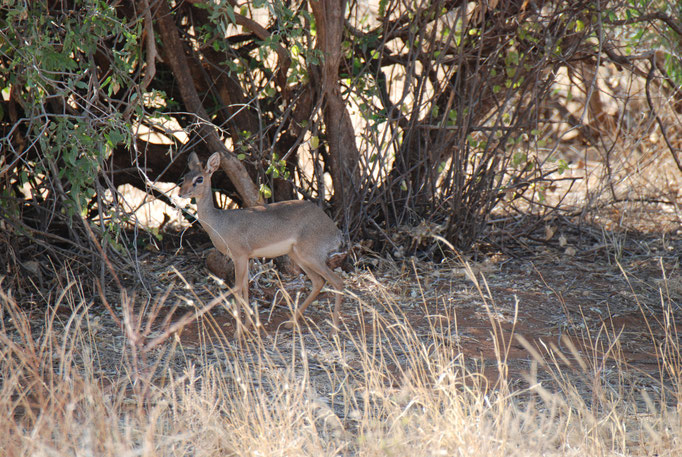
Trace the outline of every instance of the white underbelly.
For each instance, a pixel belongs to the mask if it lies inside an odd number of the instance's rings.
[[[286,239],[265,245],[253,250],[250,257],[262,257],[271,258],[281,256],[289,253],[294,242],[294,239]]]

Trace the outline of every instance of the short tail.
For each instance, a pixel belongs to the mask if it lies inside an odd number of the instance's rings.
[[[327,263],[332,270],[338,267],[344,268],[347,264],[347,260],[349,255],[352,251],[352,247],[350,244],[349,240],[344,237],[339,232],[338,246],[328,254]]]

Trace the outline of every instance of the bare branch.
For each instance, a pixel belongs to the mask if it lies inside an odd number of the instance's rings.
[[[158,23],[165,49],[165,56],[171,67],[178,82],[182,98],[189,110],[196,114],[200,121],[199,127],[203,137],[213,151],[221,151],[221,166],[227,173],[243,200],[246,206],[255,206],[261,203],[257,188],[249,176],[243,164],[225,146],[219,137],[198,95],[185,55],[182,43],[171,14],[167,1],[160,1],[157,16]]]
[[[658,124],[667,146],[679,170],[682,172],[682,163],[677,154],[678,150],[671,143],[668,136],[666,127],[656,110],[654,106],[650,91],[650,85],[657,67],[655,60],[657,58],[653,54],[650,63],[651,61],[651,67],[646,80],[646,86],[645,84],[647,101],[652,112]]]

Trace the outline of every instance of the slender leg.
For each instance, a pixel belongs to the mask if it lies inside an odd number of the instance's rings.
[[[320,268],[317,272],[325,278],[337,292],[335,295],[335,302],[332,321],[334,329],[334,332],[338,331],[340,318],[340,309],[342,301],[342,292],[344,288],[344,284],[343,279],[330,269],[325,262],[317,265]]]
[[[313,256],[306,258],[295,246],[289,255],[295,263],[301,267],[312,282],[312,288],[311,292],[304,302],[300,305],[288,327],[293,327],[308,306],[319,294],[326,280],[338,291],[335,298],[335,305],[333,315],[334,332],[338,329],[340,314],[340,309],[342,298],[341,293],[343,289],[343,280],[331,270],[327,266],[324,259],[320,259]]]
[[[324,285],[324,279],[314,271],[314,269],[308,267],[306,263],[294,249],[289,253],[289,256],[293,262],[299,266],[310,279],[312,283],[312,288],[310,293],[304,302],[300,305],[299,305],[292,318],[286,325],[287,328],[293,328],[305,309],[317,296]]]
[[[312,285],[311,292],[303,303],[299,306],[294,315],[292,319],[292,324],[295,324],[300,318],[303,314],[306,309],[315,299],[319,294],[321,290],[325,283],[324,279],[319,275],[312,270],[303,265],[300,265],[306,274],[312,281]]]
[[[248,306],[248,257],[235,257],[233,259],[235,270],[235,295],[234,295],[236,307],[236,327],[235,336],[241,336],[244,331],[244,326],[242,322],[242,308],[245,302]],[[247,329],[248,327],[248,319],[247,321]]]
[[[252,307],[249,298],[249,260],[247,257],[245,261],[246,266],[244,270],[244,274],[242,280],[242,295],[244,299],[244,312],[246,316],[246,328],[248,329],[254,327],[256,331],[260,331],[260,326],[261,328],[258,311]]]

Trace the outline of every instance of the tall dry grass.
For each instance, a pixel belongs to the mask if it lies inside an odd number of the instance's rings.
[[[678,330],[674,325],[675,304],[661,287],[660,320],[646,320],[653,336],[663,330],[666,338],[654,340],[660,369],[658,375],[635,383],[621,349],[622,337],[616,328],[586,329],[578,339],[563,339],[562,346],[529,344],[522,336],[506,337],[491,317],[490,333],[497,343],[493,367],[464,358],[457,338],[455,309],[451,315],[429,316],[429,331],[414,329],[400,307],[377,281],[360,306],[356,317],[362,330],[329,339],[314,331],[229,342],[207,312],[199,320],[199,345],[188,345],[157,327],[149,308],[137,307],[125,295],[111,309],[121,317],[121,327],[96,313],[73,281],[41,312],[24,308],[6,291],[0,292],[0,454],[6,456],[242,456],[379,456],[559,456],[682,455],[680,412],[682,401],[682,362]],[[510,345],[521,343],[528,351],[528,366],[521,382],[510,374],[507,358]],[[483,281],[475,283],[491,316],[496,310]],[[157,301],[160,306],[167,300],[167,293]]]

